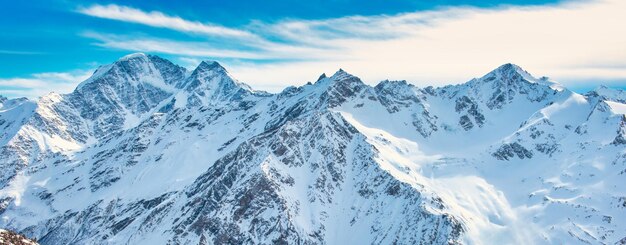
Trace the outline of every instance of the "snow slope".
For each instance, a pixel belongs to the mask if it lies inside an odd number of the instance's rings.
[[[266,244],[273,243],[316,244],[615,244],[626,239],[626,192],[621,188],[626,179],[626,105],[623,91],[601,88],[581,96],[546,78],[537,79],[516,65],[506,64],[480,78],[455,86],[418,88],[404,81],[384,81],[373,87],[343,70],[299,87],[288,87],[277,95],[255,90],[235,79],[218,62],[204,61],[192,72],[156,56],[137,53],[100,68],[70,94],[49,94],[36,101],[0,98],[0,164],[3,170],[0,181],[0,226],[37,239],[42,244]]]

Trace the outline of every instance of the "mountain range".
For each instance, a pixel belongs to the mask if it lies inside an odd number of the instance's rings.
[[[216,61],[203,61],[192,72],[158,56],[136,53],[99,68],[69,94],[50,93],[35,100],[0,98],[0,228],[16,231],[45,244],[626,244],[626,91],[602,87],[581,95],[546,77],[536,78],[515,64],[505,64],[479,78],[458,85],[419,88],[405,81],[383,81],[372,87],[343,70],[297,87],[291,86],[278,93],[260,92],[237,80]]]

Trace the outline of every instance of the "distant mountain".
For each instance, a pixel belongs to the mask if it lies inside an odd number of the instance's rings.
[[[97,69],[93,75],[68,94],[51,93],[36,100],[0,98],[0,226],[36,239],[42,244],[583,244],[614,244],[626,241],[626,92],[603,87],[582,96],[547,78],[536,78],[514,64],[505,64],[480,78],[455,86],[419,88],[404,81],[384,81],[372,87],[343,70],[299,87],[289,87],[276,94],[258,91],[239,81],[217,62],[204,61],[192,72],[157,56],[137,53]]]

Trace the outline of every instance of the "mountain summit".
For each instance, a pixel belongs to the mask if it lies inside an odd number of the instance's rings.
[[[373,87],[341,69],[328,78],[324,73],[315,83],[286,89],[277,94],[256,91],[234,77],[216,61],[203,61],[192,72],[156,55],[131,54],[101,68],[69,94],[50,93],[37,101],[0,98],[0,226],[35,239],[41,244],[580,244],[615,244],[626,240],[626,192],[623,187],[626,165],[626,108],[621,91],[602,88],[581,96],[546,78],[536,79],[517,65],[507,64],[467,83],[436,88],[420,88],[404,81],[384,81]]]

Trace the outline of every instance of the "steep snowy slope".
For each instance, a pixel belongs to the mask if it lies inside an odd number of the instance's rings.
[[[403,82],[384,82],[375,87],[385,95],[394,95],[393,99],[381,100],[381,104],[355,100],[339,109],[349,122],[367,135],[370,142],[379,149],[387,149],[381,160],[389,163],[389,169],[398,171],[399,179],[408,179],[433,190],[451,207],[450,212],[464,222],[469,243],[511,243],[605,243],[619,240],[626,236],[623,207],[624,193],[620,188],[626,167],[624,145],[620,143],[623,136],[624,115],[620,110],[624,104],[579,95],[569,91],[554,83],[535,79],[518,67],[507,64],[482,77],[461,85],[420,90]],[[424,124],[429,131],[424,135]]]
[[[124,57],[112,64],[101,67],[90,78],[79,85],[74,92],[66,95],[51,93],[39,99],[36,106],[30,102],[11,110],[11,114],[22,112],[22,117],[17,116],[10,119],[20,123],[11,123],[19,126],[4,134],[12,137],[2,137],[2,151],[3,160],[0,164],[16,171],[6,171],[0,181],[0,186],[5,186],[8,179],[13,177],[17,170],[47,158],[52,158],[70,153],[90,145],[103,137],[114,135],[124,129],[136,126],[139,122],[140,118],[173,92],[173,88],[166,87],[184,78],[184,69],[158,57],[142,54],[134,54]],[[7,101],[2,108],[11,107]]]
[[[510,243],[541,244],[614,243],[626,238],[626,191],[622,191],[626,172],[626,106],[620,92],[602,88],[583,96],[545,78],[537,79],[519,67],[508,63],[483,76],[460,85],[421,89],[402,81],[384,81],[373,87],[342,70],[300,87],[289,87],[277,95],[254,90],[233,78],[218,62],[204,61],[192,72],[153,55],[133,54],[100,68],[69,95],[49,94],[36,102],[2,99],[0,118],[8,130],[2,130],[0,164],[4,168],[0,198],[0,225],[38,239],[41,244],[257,244],[283,243],[298,244],[495,244]]]
[[[0,143],[3,145],[16,134],[20,127],[25,123],[27,119],[31,117],[36,107],[35,103],[25,98],[11,99],[10,100],[0,96],[0,126],[2,129],[2,135],[0,135]]]
[[[20,169],[22,165],[19,162],[9,161],[13,151],[14,152],[26,151],[28,146],[19,144],[13,145],[7,144],[14,138],[18,138],[13,141],[19,141],[21,137],[18,133],[23,126],[33,114],[36,108],[36,104],[26,98],[10,99],[0,96],[0,150],[0,156],[2,156],[2,161],[0,161],[0,167],[3,171],[0,175],[0,187],[5,187],[10,178],[12,178]]]

